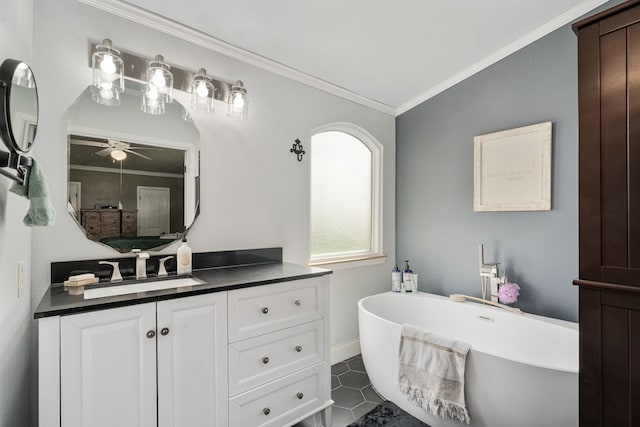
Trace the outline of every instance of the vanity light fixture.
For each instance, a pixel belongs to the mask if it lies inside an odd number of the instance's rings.
[[[152,86],[156,88],[160,97],[162,97],[165,103],[171,103],[173,100],[173,75],[168,64],[165,63],[162,55],[156,55],[154,60],[150,61],[147,71],[147,86]]]
[[[246,120],[248,115],[248,102],[247,91],[244,87],[242,80],[237,80],[235,84],[231,88],[228,104],[227,115],[231,117],[235,117],[241,120]]]
[[[213,79],[206,75],[206,68],[200,68],[197,74],[195,74],[191,85],[192,99],[191,105],[194,110],[199,111],[210,112],[214,111],[213,102],[214,90]]]
[[[24,62],[20,62],[17,66],[12,79],[12,83],[22,87],[30,89],[35,87],[35,82],[31,71],[28,65]]]
[[[165,110],[165,98],[159,91],[155,85],[145,85],[142,91],[141,102],[141,110],[146,113],[152,115],[160,115],[164,114]]]
[[[93,82],[92,91],[92,96],[95,101],[101,104],[111,106],[116,106],[120,104],[119,94],[124,92],[124,63],[120,54],[119,50],[113,48],[111,39],[104,39],[102,45],[96,45],[95,50],[92,55]]]

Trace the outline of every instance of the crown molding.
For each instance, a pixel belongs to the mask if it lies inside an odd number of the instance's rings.
[[[446,80],[432,87],[420,95],[403,104],[396,108],[395,115],[398,116],[402,114],[455,85],[521,49],[552,32],[559,28],[591,11],[597,7],[607,2],[609,0],[587,0],[540,26],[501,49],[470,66]]]
[[[85,4],[177,38],[218,53],[290,79],[383,113],[395,116],[396,109],[390,106],[355,93],[346,89],[257,54],[230,44],[172,20],[119,0],[76,0]]]

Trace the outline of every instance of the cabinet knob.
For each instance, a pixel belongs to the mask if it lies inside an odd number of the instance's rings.
[[[268,307],[263,307],[262,310],[261,310],[263,314],[267,314],[269,311]]]
[[[267,357],[263,357],[262,359],[262,363],[264,364],[268,364],[269,362],[269,358]]]
[[[161,329],[161,333],[164,337],[165,336],[169,334],[169,328],[165,327]]]
[[[303,393],[299,392],[296,395],[297,398],[301,400],[304,396]]]
[[[297,352],[301,352],[302,350],[302,346],[299,346],[299,345],[295,347],[295,349]]]
[[[264,407],[266,408],[263,408],[263,411],[264,415],[269,415],[271,411],[270,410],[268,407]]]
[[[154,330],[149,330],[146,334],[147,338],[150,338],[148,339],[154,338],[156,334]]]
[[[294,302],[296,306],[301,306],[302,302],[302,301],[298,299],[299,300],[295,300]]]

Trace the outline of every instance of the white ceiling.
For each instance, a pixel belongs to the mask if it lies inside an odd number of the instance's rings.
[[[156,27],[164,25],[175,35],[177,27],[182,27],[186,33],[196,30],[209,40],[203,44],[255,64],[392,114],[399,114],[602,4],[606,0],[385,0],[236,0],[231,2],[215,0],[79,0],[130,18],[131,13],[143,15]]]

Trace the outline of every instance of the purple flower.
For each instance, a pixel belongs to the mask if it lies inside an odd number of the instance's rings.
[[[500,302],[504,304],[511,304],[515,303],[518,299],[519,293],[520,288],[518,284],[512,283],[507,283],[499,286],[498,297]]]

